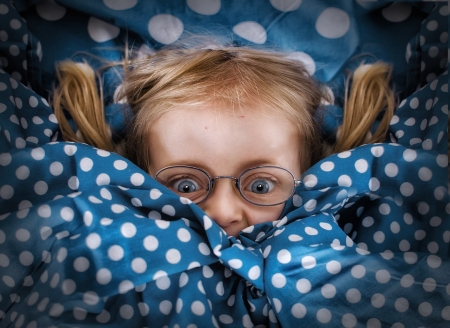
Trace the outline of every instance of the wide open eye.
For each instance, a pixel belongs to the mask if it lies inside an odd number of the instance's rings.
[[[274,182],[267,178],[259,178],[252,180],[246,187],[246,189],[254,193],[259,194],[264,194],[268,193],[273,190],[274,186],[275,188]]]
[[[191,179],[184,178],[173,181],[172,182],[170,188],[175,191],[179,192],[180,193],[191,193],[196,191],[200,189],[199,185],[196,181],[192,179]]]

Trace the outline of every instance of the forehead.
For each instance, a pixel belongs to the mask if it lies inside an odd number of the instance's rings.
[[[248,163],[260,165],[269,164],[284,166],[292,166],[299,162],[300,143],[297,127],[284,116],[262,105],[247,106],[236,109],[216,106],[209,104],[196,107],[178,107],[162,115],[151,127],[149,133],[149,141],[152,170],[170,165],[181,164],[200,165],[207,169],[228,166],[230,170],[238,170],[245,167]]]

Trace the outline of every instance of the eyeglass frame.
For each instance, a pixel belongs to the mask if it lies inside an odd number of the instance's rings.
[[[266,165],[256,166],[246,169],[240,174],[238,178],[231,176],[224,175],[222,176],[211,177],[208,172],[203,169],[194,166],[186,165],[173,165],[164,167],[156,172],[154,178],[157,179],[158,174],[165,170],[173,168],[178,168],[183,167],[197,170],[203,173],[207,176],[209,182],[206,196],[199,202],[194,203],[198,205],[207,199],[212,191],[215,180],[225,178],[234,180],[234,184],[242,198],[246,201],[254,205],[259,206],[274,206],[279,205],[285,203],[293,196],[295,192],[295,188],[299,186],[302,182],[302,180],[297,180],[291,171],[285,168],[279,166],[273,165]],[[294,182],[291,194],[283,201],[278,203],[272,204],[259,204],[251,201],[246,198],[243,194],[240,187],[240,180],[243,175],[249,171],[254,169],[258,169],[260,168],[276,168],[281,169],[285,171],[291,175]]]

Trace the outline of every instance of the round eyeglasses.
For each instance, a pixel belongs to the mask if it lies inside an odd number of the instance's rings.
[[[250,168],[241,173],[238,178],[231,176],[218,176],[213,178],[204,170],[196,167],[183,165],[176,165],[163,168],[156,173],[155,178],[156,180],[171,190],[181,196],[189,199],[194,203],[198,204],[205,200],[211,192],[215,180],[224,178],[233,180],[236,187],[243,198],[250,203],[261,206],[272,206],[284,203],[293,195],[295,189],[302,181],[296,180],[293,174],[289,170],[276,166],[259,166]]]

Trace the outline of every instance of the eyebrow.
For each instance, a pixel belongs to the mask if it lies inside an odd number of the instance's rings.
[[[260,166],[282,166],[281,164],[273,159],[269,158],[258,158],[246,161],[245,161],[237,168],[239,174],[246,169],[253,167]],[[183,161],[171,162],[167,163],[159,169],[170,166],[183,165],[191,166],[199,168],[204,170],[210,174],[213,170],[213,168],[201,162],[189,160],[181,160]]]

